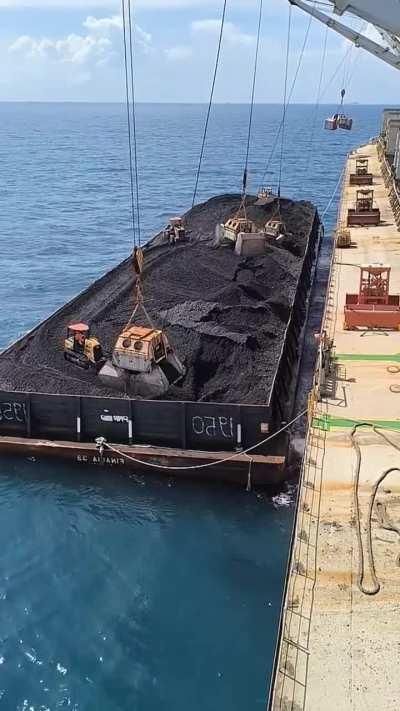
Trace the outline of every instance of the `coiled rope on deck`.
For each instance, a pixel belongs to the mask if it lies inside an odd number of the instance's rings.
[[[375,424],[359,422],[354,425],[350,435],[352,446],[356,454],[356,460],[353,485],[353,497],[357,540],[359,555],[358,562],[357,585],[359,589],[363,594],[371,596],[376,595],[380,590],[381,586],[377,577],[372,541],[372,517],[375,500],[380,485],[389,474],[396,471],[400,472],[400,467],[392,467],[384,471],[378,478],[373,486],[370,498],[366,525],[367,535],[367,553],[369,566],[372,582],[372,588],[367,588],[364,583],[365,575],[365,561],[364,550],[362,542],[361,521],[359,498],[359,483],[362,459],[361,449],[356,437],[358,429],[362,427],[367,427],[384,440],[385,442],[398,451],[400,451],[400,446],[395,443],[380,430],[390,430],[390,428],[378,428]],[[387,520],[382,523],[383,528],[397,532],[400,536],[399,528],[389,523]],[[399,566],[399,555],[396,562]]]

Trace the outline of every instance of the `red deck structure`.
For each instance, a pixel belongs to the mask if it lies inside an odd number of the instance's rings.
[[[347,227],[362,226],[375,226],[380,224],[380,209],[374,206],[374,191],[371,189],[359,189],[356,194],[356,201],[355,208],[348,208]]]
[[[373,181],[373,175],[369,172],[368,167],[368,158],[357,158],[356,163],[355,172],[350,174],[349,184],[353,186],[366,185],[372,185]]]
[[[389,288],[391,267],[387,265],[363,265],[360,269],[360,282],[358,294],[346,294],[346,301],[344,309],[344,330],[351,330],[361,327],[369,329],[400,329],[400,295],[389,295]]]

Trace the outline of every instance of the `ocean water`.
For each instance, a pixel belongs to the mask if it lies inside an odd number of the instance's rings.
[[[9,711],[67,708],[92,711],[215,711],[250,711],[264,708],[271,670],[293,512],[294,489],[280,496],[150,477],[126,477],[106,470],[76,471],[62,465],[2,459],[0,463],[0,516],[2,532],[0,562],[0,708]],[[132,251],[125,113],[123,105],[53,104],[0,104],[0,252],[0,349],[7,345]],[[205,108],[197,105],[140,105],[138,109],[139,161],[142,236],[144,241],[171,216],[190,208]],[[334,195],[347,151],[378,133],[381,107],[349,106],[354,122],[354,131],[323,132],[322,121],[336,107],[289,106],[283,150],[282,181],[284,195],[313,200],[325,216],[327,239],[322,252],[321,268],[327,267],[330,234],[339,197]],[[241,189],[248,107],[222,104],[213,108],[198,198]],[[281,149],[275,138],[282,114],[280,106],[256,106],[250,164],[250,190],[257,190],[266,168],[265,184],[276,185]]]

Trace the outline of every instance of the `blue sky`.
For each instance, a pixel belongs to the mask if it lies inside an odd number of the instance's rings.
[[[122,45],[120,3],[114,0],[0,0],[0,100],[56,100],[123,101]],[[221,14],[222,0],[135,0],[137,97],[139,101],[182,101],[195,102],[207,100],[218,35],[218,20]],[[254,58],[258,0],[228,0],[227,19],[215,100],[223,102],[247,102],[250,96],[251,70]],[[280,102],[282,98],[288,0],[264,0],[265,6],[257,94],[258,102]],[[397,103],[400,73],[359,50],[353,49],[346,63],[346,71],[352,78],[347,88],[348,100],[363,103]],[[293,102],[315,102],[325,28],[313,20],[305,54],[293,96]],[[323,102],[336,102],[343,78],[342,68],[333,82],[328,81],[343,58],[348,46],[345,40],[329,30]],[[293,77],[309,18],[294,8],[290,64],[290,72]]]

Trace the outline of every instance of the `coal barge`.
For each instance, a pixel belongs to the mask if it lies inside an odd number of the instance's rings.
[[[63,344],[68,323],[85,320],[107,350],[112,348],[131,310],[135,279],[131,256],[0,354],[0,452],[40,458],[47,456],[71,460],[81,465],[108,465],[136,472],[156,470],[174,476],[178,475],[257,485],[278,484],[284,479],[288,442],[287,430],[273,437],[292,417],[304,326],[322,227],[313,204],[281,199],[278,206],[286,231],[280,240],[269,240],[262,255],[243,257],[230,248],[215,249],[215,227],[238,213],[241,196],[221,195],[193,208],[184,217],[187,239],[172,246],[161,232],[144,247],[145,263],[142,279],[148,301],[146,306],[154,322],[168,334],[185,365],[186,375],[159,400],[131,397],[126,393],[116,393],[100,381],[95,372],[82,370],[63,359]],[[277,212],[273,203],[246,197],[247,216],[260,227]]]

